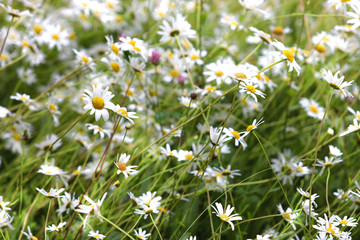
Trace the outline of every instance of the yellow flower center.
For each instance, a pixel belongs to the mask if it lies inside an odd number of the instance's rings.
[[[249,132],[255,128],[255,126],[253,125],[249,125],[246,130],[248,132]]]
[[[38,240],[38,238],[34,236],[33,237],[32,235],[31,240]]]
[[[138,52],[141,52],[141,49],[135,46],[134,45],[133,49]]]
[[[315,48],[314,46],[315,50],[316,50],[320,53],[325,53],[326,51],[326,50],[325,46],[321,44],[317,44],[316,46],[315,44]]]
[[[117,55],[119,54],[119,49],[116,45],[112,44],[111,47],[112,51]]]
[[[23,40],[22,43],[23,46],[26,47],[30,48],[30,45],[27,41]]]
[[[255,93],[256,91],[255,87],[251,85],[247,85],[249,86],[246,86],[247,91],[252,92],[250,93]]]
[[[128,42],[130,45],[135,46],[136,42],[133,40],[132,40]]]
[[[115,62],[111,62],[110,65],[112,69],[115,73],[118,73],[120,70],[120,65],[119,64]]]
[[[341,224],[345,225],[349,223],[345,220],[341,220],[340,223]]]
[[[170,73],[171,77],[178,77],[180,75],[179,71],[175,70],[171,70]]]
[[[76,170],[75,170],[72,172],[76,175],[80,175],[80,171]]]
[[[189,154],[186,154],[185,157],[187,160],[192,160],[193,159],[193,155]]]
[[[99,97],[94,97],[92,100],[93,107],[96,109],[103,109],[105,104],[103,98]]]
[[[53,39],[57,40],[61,39],[60,38],[59,34],[53,34],[52,37]]]
[[[92,237],[97,238],[99,238],[101,236],[96,234]]]
[[[247,77],[244,73],[240,72],[236,73],[235,72],[235,76],[236,78],[247,79]]]
[[[107,0],[106,2],[105,2],[108,7],[112,9],[113,7],[114,9],[114,2],[112,1]]]
[[[86,56],[82,56],[81,59],[86,63],[88,63],[90,61]]]
[[[56,106],[53,104],[49,104],[49,109],[52,111],[56,111]]]
[[[299,166],[298,165],[297,169],[299,172],[303,172],[303,168]]]
[[[276,26],[273,30],[272,32],[275,34],[280,35],[284,34],[283,33],[283,28],[280,26]]]
[[[193,54],[192,56],[191,54],[191,59],[194,60],[199,59],[199,56],[195,54]]]
[[[333,236],[335,234],[335,230],[330,227],[325,229],[327,231],[329,231]]]
[[[5,61],[9,59],[9,56],[6,54],[2,53],[0,56],[1,61],[2,60],[6,60]]]
[[[127,95],[130,96],[134,96],[134,95],[133,91],[129,89],[129,90],[126,91]]]
[[[309,107],[312,112],[317,113],[318,113],[318,108],[314,105],[310,105]]]
[[[126,169],[126,164],[119,162],[116,164],[119,170],[121,171],[125,171]]]
[[[239,132],[235,131],[233,131],[231,132],[233,136],[237,139],[241,138],[240,137],[240,136]]]
[[[325,167],[332,166],[334,164],[331,162],[325,162],[324,165]]]
[[[294,56],[292,51],[290,50],[284,50],[283,49],[282,54],[286,56],[289,62],[290,60],[291,64],[294,60]]]
[[[352,0],[341,0],[342,3],[348,2]]]
[[[17,133],[12,133],[13,140],[14,138],[16,141],[20,141],[21,140],[21,136]]]
[[[41,25],[37,24],[33,27],[33,29],[37,35],[40,35],[42,33],[43,29]]]
[[[290,214],[288,213],[283,213],[283,215],[282,215],[284,219],[289,220],[291,220]]]
[[[225,214],[221,214],[220,217],[220,219],[227,222],[228,220],[229,222],[229,217]]]
[[[128,112],[124,109],[119,109],[117,112],[121,115],[126,115],[124,116],[128,117]]]
[[[218,78],[219,77],[223,76],[223,72],[219,70],[215,72],[215,74]]]
[[[22,97],[21,95],[20,100],[25,101],[29,100],[28,99],[27,97],[23,96]]]
[[[215,87],[211,86],[207,86],[204,88],[208,91],[214,91],[217,89]]]

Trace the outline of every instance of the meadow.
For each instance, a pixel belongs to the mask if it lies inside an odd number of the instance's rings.
[[[360,213],[360,90],[359,86],[360,40],[360,0],[228,0],[222,1],[198,0],[0,0],[0,188],[0,240],[79,239],[133,239],[186,240],[216,239],[243,240],[360,240],[358,224]]]

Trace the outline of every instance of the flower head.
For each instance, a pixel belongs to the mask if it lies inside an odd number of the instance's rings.
[[[114,96],[109,90],[108,92],[108,87],[104,89],[100,87],[96,87],[95,85],[92,85],[92,91],[86,89],[85,92],[83,99],[85,103],[84,110],[91,110],[90,113],[91,115],[95,113],[95,120],[98,121],[102,116],[106,122],[109,118],[109,114],[107,109],[112,110],[114,110],[114,104],[110,101]]]
[[[344,76],[340,77],[339,78],[340,71],[337,72],[333,75],[330,70],[328,70],[322,69],[321,71],[323,75],[323,79],[328,82],[329,85],[336,90],[340,91],[346,97],[348,96],[353,97],[353,96],[349,91],[345,89],[347,87],[352,85],[350,84],[354,81],[347,82],[343,81],[345,77]]]
[[[212,208],[216,211],[212,213],[214,213],[223,221],[229,223],[233,231],[234,231],[234,224],[231,222],[237,220],[242,220],[242,217],[237,214],[230,215],[233,212],[234,208],[229,205],[227,207],[225,212],[221,203],[216,202],[215,204],[216,206],[215,208],[212,204]]]

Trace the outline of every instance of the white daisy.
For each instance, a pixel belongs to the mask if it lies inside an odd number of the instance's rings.
[[[133,122],[132,118],[138,118],[138,116],[134,115],[137,113],[135,112],[129,112],[128,113],[127,108],[119,106],[121,105],[116,105],[114,109],[114,113],[115,112],[126,119],[132,124],[134,124],[134,120]]]
[[[56,226],[57,225],[53,224],[50,226],[46,227],[46,230],[51,232],[55,231],[59,232],[59,231],[62,227],[66,225],[66,222],[64,222],[60,223],[60,224]]]
[[[123,153],[123,154],[117,156],[117,162],[114,162],[114,163],[118,169],[117,172],[117,174],[123,173],[125,177],[125,179],[127,179],[129,175],[134,175],[138,173],[138,171],[133,169],[134,168],[138,167],[136,166],[128,166],[126,165],[129,160],[131,156],[126,154],[127,153]]]
[[[347,87],[352,85],[350,84],[354,81],[346,82],[343,81],[345,77],[343,76],[339,78],[340,71],[336,72],[334,76],[329,69],[327,72],[325,69],[322,69],[321,71],[323,75],[323,79],[328,82],[329,85],[336,90],[337,90],[344,94],[345,97],[349,96],[352,97],[354,96],[347,90],[343,88]]]
[[[273,42],[271,42],[271,44],[281,51],[281,56],[282,58],[287,60],[287,64],[289,67],[289,72],[292,72],[294,68],[299,76],[301,68],[299,65],[298,65],[294,57],[293,51],[292,50],[285,47],[284,44],[276,40]]]
[[[171,40],[173,43],[176,36],[178,37],[181,42],[183,40],[188,41],[188,37],[189,38],[191,39],[196,37],[196,31],[195,31],[191,29],[191,25],[187,22],[183,16],[179,14],[177,14],[175,18],[171,16],[170,20],[171,24],[164,20],[162,25],[160,27],[161,31],[156,32],[161,36],[160,42],[166,42],[170,40]]]
[[[95,113],[95,120],[98,121],[102,116],[106,122],[109,118],[109,114],[107,110],[107,109],[112,110],[114,110],[114,104],[110,101],[115,95],[108,91],[108,87],[104,89],[100,87],[96,87],[95,85],[92,85],[92,91],[86,89],[82,99],[83,99],[85,103],[84,110],[91,110],[90,113],[91,115]]]
[[[142,228],[139,228],[138,231],[135,229],[134,228],[135,236],[138,237],[140,239],[147,240],[148,238],[151,234],[152,233],[146,233],[146,230],[142,230]]]
[[[227,207],[225,212],[221,203],[216,202],[215,204],[216,206],[215,208],[212,204],[211,207],[216,211],[214,212],[221,220],[226,222],[229,223],[233,231],[234,231],[234,224],[231,222],[237,220],[242,220],[242,217],[237,214],[230,215],[233,212],[234,208],[229,205]]]
[[[98,230],[96,232],[92,231],[89,232],[88,237],[91,237],[97,239],[104,239],[106,236],[102,234],[100,234]]]

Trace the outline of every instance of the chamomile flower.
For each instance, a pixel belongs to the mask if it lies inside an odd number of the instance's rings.
[[[12,217],[4,210],[0,210],[0,228],[6,227],[10,227],[8,228],[12,229],[11,222],[13,221],[13,217]]]
[[[193,160],[195,156],[194,155],[192,151],[183,150],[179,150],[176,155],[176,156],[178,159],[178,161],[189,161]]]
[[[3,5],[5,4],[0,3],[0,7],[1,7],[7,11],[9,15],[13,16],[14,17],[30,16],[34,16],[28,11],[30,10],[20,11],[18,9],[14,9],[14,8],[8,5]]]
[[[30,227],[28,225],[27,230],[28,228],[28,233],[24,232],[22,232],[28,239],[29,240],[38,240],[38,238],[32,234]]]
[[[44,189],[40,189],[36,187],[36,190],[45,196],[51,198],[57,198],[61,196],[59,194],[63,192],[65,189],[66,188],[55,189],[51,188],[49,192],[45,191]]]
[[[353,124],[350,124],[346,131],[342,132],[339,136],[341,137],[349,134],[355,132],[360,131],[360,127],[359,122],[355,119],[353,119]]]
[[[161,26],[160,27],[161,31],[156,32],[161,36],[160,42],[166,42],[170,40],[173,44],[175,37],[176,39],[177,36],[180,41],[188,41],[188,39],[192,39],[196,37],[196,31],[195,31],[191,29],[191,25],[187,22],[183,16],[177,13],[176,17],[171,17],[170,19],[170,23],[164,20]]]
[[[83,50],[77,51],[79,50],[73,49],[74,52],[76,56],[76,60],[81,66],[84,65],[88,66],[90,69],[94,71],[96,67],[96,64],[94,63],[92,58]]]
[[[284,211],[282,205],[280,204],[277,205],[278,210],[282,215],[283,219],[291,224],[294,230],[296,230],[296,228],[294,222],[294,221],[299,215],[298,213],[294,213],[292,209],[291,208],[287,208],[286,211]]]
[[[38,154],[39,155],[47,151],[53,151],[61,147],[62,143],[61,138],[59,141],[57,135],[53,134],[49,134],[51,135],[46,135],[46,139],[35,145],[40,150]]]
[[[344,227],[346,226],[351,227],[356,227],[358,223],[357,222],[358,220],[351,217],[345,216],[344,218],[340,218],[340,217],[336,215],[335,218],[335,219],[338,223]]]
[[[59,216],[64,213],[69,214],[70,210],[72,210],[76,208],[79,204],[80,203],[79,198],[75,198],[75,192],[72,197],[71,194],[67,192],[65,192],[64,195],[60,196],[60,197],[62,204],[62,205],[55,211],[58,212],[58,216]]]
[[[360,121],[360,111],[356,110],[356,111],[350,107],[347,107],[348,111],[352,113],[354,115],[356,120],[359,121]]]
[[[206,70],[205,72],[204,70],[204,75],[207,76],[206,82],[210,82],[216,80],[217,85],[220,85],[228,76],[226,73],[227,66],[223,61],[219,60],[214,63],[211,63],[205,66]]]
[[[332,156],[337,157],[341,157],[343,154],[340,149],[334,146],[330,145],[329,146],[329,154]]]
[[[94,216],[96,216],[101,222],[103,221],[101,217],[102,216],[101,213],[100,208],[103,203],[105,198],[106,198],[107,193],[105,193],[100,200],[96,203],[91,199],[88,196],[84,195],[85,200],[89,202],[91,204],[89,205],[85,205],[83,204],[77,207],[79,208],[75,210],[77,211],[77,212],[86,214],[86,216],[84,219],[83,223],[84,229],[86,228],[86,224],[89,217]]]
[[[11,114],[11,112],[6,108],[2,106],[0,106],[0,118],[5,118],[7,116]]]
[[[96,232],[92,231],[89,232],[88,237],[91,237],[97,239],[104,239],[106,236],[102,234],[100,234],[98,230]]]
[[[318,174],[322,175],[323,171],[324,173],[325,168],[333,166],[335,164],[342,162],[343,160],[337,157],[331,156],[330,157],[326,156],[324,160],[325,161],[319,160],[317,161],[316,166],[322,167],[320,173]]]
[[[245,93],[251,96],[257,103],[257,95],[263,98],[265,98],[265,94],[256,88],[260,85],[254,81],[250,80],[245,80],[240,83],[239,90],[240,93]]]
[[[339,78],[340,71],[336,72],[335,75],[332,74],[330,70],[328,70],[322,69],[321,71],[323,75],[323,79],[328,82],[329,85],[336,90],[337,90],[343,94],[344,94],[345,97],[350,96],[348,97],[353,97],[353,95],[347,90],[344,88],[351,86],[351,83],[354,81],[347,82],[343,81],[345,77],[344,76],[340,77]]]
[[[126,165],[129,160],[131,156],[126,154],[127,153],[123,153],[123,154],[117,156],[117,162],[114,162],[114,163],[118,169],[117,172],[117,174],[123,173],[125,177],[125,179],[127,179],[129,175],[134,175],[138,173],[138,171],[133,169],[134,168],[138,167],[136,166],[128,166]]]
[[[299,103],[306,112],[308,116],[321,120],[324,116],[325,112],[325,108],[322,107],[314,100],[313,99],[301,98]]]
[[[54,176],[58,176],[63,175],[66,173],[63,170],[58,167],[54,165],[41,165],[39,170],[37,171],[40,173],[45,174],[43,175]]]
[[[257,127],[263,123],[264,123],[263,119],[261,117],[261,120],[260,118],[258,122],[255,118],[252,123],[253,124],[248,125],[246,129],[247,130],[239,133],[244,135],[242,136],[243,138],[249,134],[250,134],[250,132],[256,129],[257,129]]]
[[[56,231],[59,232],[59,231],[62,227],[66,225],[66,222],[63,222],[57,225],[53,224],[50,226],[46,227],[46,230],[52,232]]]
[[[147,240],[150,235],[151,237],[151,233],[146,233],[146,230],[142,230],[142,228],[137,229],[139,230],[134,229],[135,235],[136,237],[140,239]]]
[[[210,140],[213,145],[222,145],[226,142],[231,139],[231,137],[225,134],[225,128],[221,127],[217,128],[210,126]]]
[[[246,149],[247,145],[245,141],[243,136],[241,136],[239,132],[236,131],[232,128],[225,128],[224,131],[227,136],[234,138],[235,142],[235,146],[239,146],[239,142],[242,145],[243,149]]]
[[[102,116],[106,122],[109,118],[109,113],[107,109],[112,110],[114,110],[115,105],[110,101],[115,95],[108,91],[108,87],[104,89],[103,88],[92,85],[92,91],[85,89],[85,94],[83,94],[83,99],[85,103],[84,110],[91,110],[90,113],[91,115],[95,113],[95,120],[98,121]]]
[[[6,207],[11,203],[9,202],[5,202],[2,196],[0,196],[0,209],[6,211],[12,210],[10,209],[12,208]]]
[[[114,109],[114,113],[115,112],[126,119],[132,124],[134,124],[133,118],[138,118],[138,116],[134,115],[137,113],[135,112],[128,112],[126,107],[121,107],[120,105],[116,105]]]
[[[102,140],[106,134],[109,138],[111,134],[111,130],[109,129],[105,129],[97,125],[96,125],[90,123],[86,123],[85,125],[88,129],[89,130],[93,130],[94,135],[97,135],[95,134],[99,133],[101,138]]]
[[[295,70],[296,71],[298,76],[299,76],[301,68],[297,63],[294,57],[293,51],[292,50],[285,47],[284,44],[276,40],[271,43],[271,44],[276,47],[280,52],[281,50],[281,57],[286,60],[287,60],[287,64],[289,67],[289,72],[292,72],[294,68]]]
[[[177,156],[177,150],[171,150],[171,148],[169,144],[166,144],[166,145],[165,149],[164,147],[160,147],[161,153],[165,155],[170,157],[173,156]]]
[[[127,36],[125,37],[121,37],[119,38],[120,42],[119,48],[123,51],[129,51],[133,53],[141,55],[144,59],[145,60],[146,60],[147,54],[147,50],[144,41],[136,38],[131,38]]]
[[[225,212],[221,203],[216,202],[215,204],[216,208],[212,205],[211,204],[212,208],[216,211],[212,213],[214,213],[223,221],[229,223],[233,231],[234,231],[234,225],[231,221],[242,220],[242,217],[237,214],[230,215],[233,212],[234,208],[229,205],[227,207]]]

